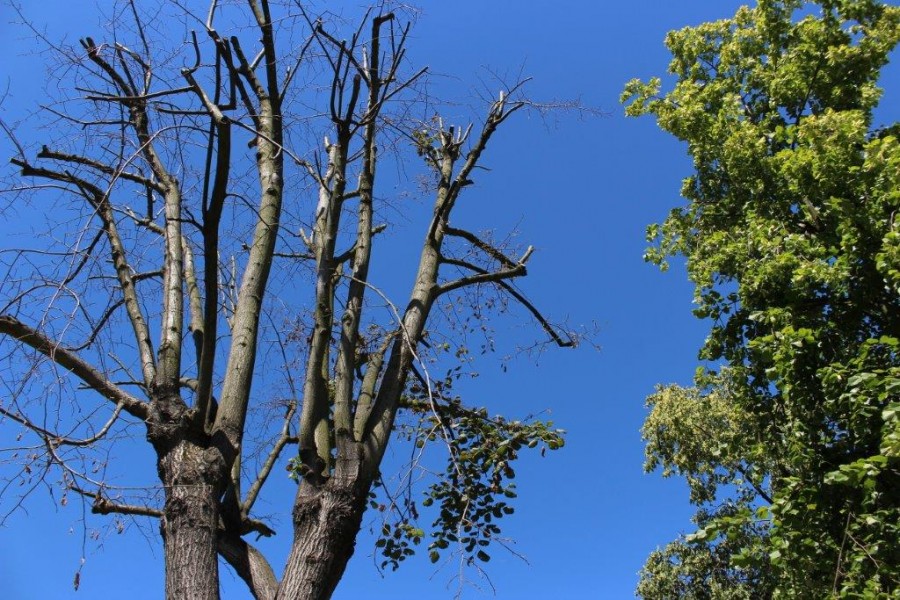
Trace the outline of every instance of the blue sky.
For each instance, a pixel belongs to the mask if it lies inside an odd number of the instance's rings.
[[[668,30],[732,15],[740,2],[636,0],[629,2],[424,0],[411,45],[411,60],[445,76],[437,82],[462,97],[491,71],[532,76],[528,94],[536,100],[578,99],[607,113],[605,117],[582,119],[564,113],[547,120],[521,114],[504,126],[490,146],[484,164],[490,167],[462,201],[460,219],[477,228],[492,227],[501,232],[518,225],[521,240],[536,247],[523,290],[552,316],[599,327],[599,351],[589,347],[547,352],[540,359],[518,358],[504,371],[491,355],[476,365],[481,376],[463,388],[470,402],[487,404],[492,412],[521,416],[550,409],[556,425],[568,431],[566,448],[543,457],[524,456],[518,469],[519,504],[503,528],[528,563],[497,549],[487,567],[497,598],[631,598],[641,565],[649,552],[690,528],[686,485],[642,472],[643,446],[638,432],[645,413],[642,401],[657,383],[689,383],[706,327],[691,315],[691,289],[678,265],[664,275],[642,261],[645,228],[677,204],[680,181],[691,172],[683,147],[656,129],[652,120],[626,120],[617,99],[626,80],[663,74],[669,59],[662,40]],[[39,493],[0,530],[0,586],[10,598],[103,598],[107,597],[158,598],[162,591],[162,556],[154,522],[119,535],[106,535],[82,545],[80,504],[63,507]],[[425,553],[382,577],[374,567],[372,540],[364,531],[335,599],[448,598],[456,592],[453,567],[435,572]],[[40,58],[5,4],[0,7],[0,42],[5,58],[0,70],[0,89],[10,85],[10,96],[1,108],[4,119],[15,121],[40,97],[45,81]],[[49,38],[103,37],[95,2],[23,0],[24,12],[47,29]],[[276,537],[261,544],[278,570],[291,536],[286,522]],[[249,598],[240,580],[223,568],[223,598]],[[886,104],[897,104],[900,71],[895,63],[885,72]],[[518,341],[541,334],[514,324],[497,330],[497,338]],[[469,574],[482,588],[466,587],[463,598],[492,598],[489,584]],[[283,498],[269,497],[268,510],[286,510],[291,490],[285,483]],[[128,454],[136,469],[153,469],[149,452]],[[413,245],[420,236],[412,220],[398,226],[397,242],[404,242],[403,226],[409,227]],[[72,593],[72,578],[84,554],[81,592]],[[10,157],[14,150],[2,139],[0,155]],[[102,527],[100,518],[87,516],[92,527]],[[0,426],[0,446],[11,435]]]

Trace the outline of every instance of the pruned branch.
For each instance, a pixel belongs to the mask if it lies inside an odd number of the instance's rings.
[[[225,377],[222,387],[219,408],[211,430],[223,432],[231,447],[223,450],[230,460],[231,454],[239,451],[243,437],[256,356],[259,333],[259,322],[281,221],[284,177],[283,128],[277,76],[277,59],[273,29],[267,0],[247,0],[261,31],[265,56],[266,88],[256,77],[244,54],[236,37],[230,39],[241,64],[241,72],[253,85],[259,101],[257,143],[257,169],[261,196],[250,252],[243,274],[233,321],[232,337]]]
[[[231,165],[231,136],[230,121],[222,119],[210,127],[210,153],[212,149],[212,136],[216,139],[216,156],[212,187],[209,197],[203,208],[203,223],[202,227],[203,241],[204,271],[203,277],[204,297],[202,329],[194,334],[199,338],[198,385],[196,409],[206,428],[212,427],[211,399],[218,325],[218,291],[219,231],[221,218],[228,191],[228,182]]]
[[[233,44],[230,41],[220,37],[214,30],[208,30],[208,34],[212,38],[216,45],[217,51],[217,61],[220,57],[225,63],[229,78],[229,83],[232,88],[236,89],[247,112],[251,118],[256,128],[260,128],[259,116],[245,85],[241,77],[243,67],[235,64],[232,49]]]
[[[96,493],[84,490],[72,483],[68,488],[85,497],[93,499],[92,508],[91,512],[97,514],[105,515],[112,514],[120,514],[160,518],[164,515],[161,510],[146,506],[138,505],[121,504],[110,500],[102,494],[102,489]]]
[[[265,61],[264,68],[266,75],[266,83],[267,99],[276,109],[280,111],[280,96],[277,71],[278,59],[276,48],[273,23],[270,12],[268,0],[248,0],[261,34],[262,48],[260,59]],[[255,65],[249,69],[254,69]]]
[[[498,283],[506,279],[527,275],[526,269],[524,265],[517,265],[516,267],[507,270],[492,272],[485,272],[467,276],[458,279],[438,286],[436,291],[436,295],[440,296],[457,289],[483,283]],[[463,261],[457,261],[446,261],[449,264],[469,265]]]
[[[245,78],[251,87],[258,100],[265,98],[266,94],[265,88],[262,83],[258,78],[246,57],[241,46],[238,38],[233,36],[230,39],[231,46],[234,50],[237,57],[239,66],[237,67],[236,71]]]
[[[457,237],[464,239],[499,262],[506,268],[513,268],[518,264],[524,264],[521,258],[518,263],[509,258],[498,249],[483,240],[474,234],[465,230],[454,228],[448,225],[445,230],[447,235]]]

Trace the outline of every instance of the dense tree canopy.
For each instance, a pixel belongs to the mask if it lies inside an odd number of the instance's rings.
[[[869,0],[761,0],[754,8],[741,8],[733,18],[673,32],[667,38],[675,87],[661,96],[661,79],[630,82],[623,95],[629,115],[653,115],[662,129],[686,142],[696,170],[682,185],[686,204],[673,210],[664,223],[650,227],[647,259],[664,267],[667,256],[685,256],[690,279],[695,285],[696,315],[711,322],[694,388],[662,387],[647,400],[651,411],[642,432],[647,441],[647,468],[685,476],[697,506],[697,531],[654,553],[645,566],[637,593],[648,598],[746,598],[779,595],[868,597],[898,593],[900,582],[900,228],[900,125],[878,123],[873,115],[881,94],[876,82],[900,36],[900,8]]]

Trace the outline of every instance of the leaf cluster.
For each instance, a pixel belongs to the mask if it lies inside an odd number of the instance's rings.
[[[401,562],[415,553],[415,548],[427,537],[430,541],[427,548],[430,561],[435,564],[445,555],[456,557],[469,564],[490,561],[490,544],[506,545],[500,524],[502,518],[516,512],[511,500],[517,498],[515,463],[524,449],[535,449],[543,456],[547,450],[557,450],[565,445],[564,430],[553,427],[553,422],[536,419],[511,420],[499,415],[490,416],[485,407],[474,408],[466,406],[458,395],[453,394],[453,385],[462,375],[461,364],[448,371],[444,378],[429,383],[416,382],[409,385],[404,403],[405,410],[418,418],[415,426],[407,427],[407,436],[416,448],[423,451],[430,445],[442,446],[446,453],[443,472],[428,472],[429,484],[423,487],[418,504],[412,491],[402,498],[390,498],[385,503],[372,493],[368,508],[385,513],[376,546],[383,557],[379,566],[396,570]],[[432,518],[430,530],[427,534],[419,521]]]

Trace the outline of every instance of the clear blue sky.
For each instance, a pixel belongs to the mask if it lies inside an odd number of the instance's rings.
[[[660,220],[678,200],[680,182],[691,170],[682,147],[657,130],[651,120],[626,120],[617,99],[626,80],[663,74],[669,59],[662,40],[668,30],[732,15],[739,3],[730,0],[671,2],[656,0],[606,2],[589,0],[533,1],[424,0],[422,17],[412,33],[411,61],[456,78],[442,81],[464,92],[490,69],[503,73],[522,71],[534,78],[528,93],[536,100],[580,98],[584,104],[606,110],[607,117],[582,120],[563,114],[549,122],[523,116],[509,122],[495,138],[484,164],[491,168],[468,193],[459,220],[503,231],[518,224],[522,240],[536,247],[523,288],[538,305],[572,323],[599,323],[599,352],[589,347],[545,353],[540,360],[517,359],[505,373],[491,356],[477,365],[481,376],[465,389],[470,401],[486,403],[492,412],[521,416],[550,408],[556,425],[569,431],[567,447],[544,458],[525,456],[518,469],[519,508],[504,526],[530,564],[496,549],[487,568],[499,599],[631,598],[641,565],[648,553],[690,527],[686,486],[642,473],[643,446],[638,432],[645,413],[642,401],[657,383],[689,383],[706,326],[691,316],[691,289],[679,267],[663,275],[642,261],[645,225]],[[103,535],[99,543],[87,540],[81,592],[72,592],[72,578],[82,555],[79,503],[64,508],[39,493],[0,532],[0,586],[7,598],[160,598],[163,589],[161,548],[154,523],[147,523],[144,535],[133,525],[125,535]],[[453,568],[436,572],[424,553],[383,578],[374,567],[372,540],[364,531],[335,599],[449,598],[456,591]],[[40,58],[5,4],[0,7],[0,38],[4,59],[0,71],[0,89],[10,86],[10,96],[1,109],[6,120],[17,120],[40,98],[45,81]],[[96,3],[77,0],[22,0],[26,14],[47,28],[49,38],[103,37]],[[278,571],[292,534],[284,519],[278,536],[260,543]],[[249,598],[242,583],[223,567],[224,598]],[[887,103],[897,103],[900,70],[892,64],[886,75]],[[541,332],[515,327],[496,334],[520,341]],[[152,457],[147,453],[130,455],[134,469],[153,469]],[[270,498],[266,509],[275,512],[290,506],[290,488],[285,485],[283,502]],[[490,586],[478,579],[483,591],[467,587],[464,599],[490,598]],[[0,446],[10,439],[10,427],[0,427]],[[4,160],[14,152],[2,139],[0,153]],[[87,515],[92,528],[102,526],[102,518]]]

